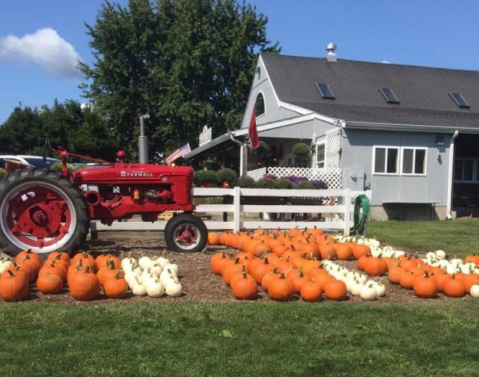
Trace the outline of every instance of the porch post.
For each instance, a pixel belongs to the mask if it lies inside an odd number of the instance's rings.
[[[247,173],[247,166],[248,150],[247,146],[243,143],[242,144],[240,147],[240,176],[246,175]]]
[[[451,214],[452,208],[453,180],[454,158],[455,140],[460,132],[457,129],[451,138],[449,152],[448,180],[447,195],[447,201],[446,205],[447,219],[452,219],[452,212]]]

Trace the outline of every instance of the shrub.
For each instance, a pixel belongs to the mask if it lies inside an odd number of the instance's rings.
[[[269,189],[274,189],[276,184],[276,179],[274,176],[266,175],[257,182],[257,186],[258,188]]]
[[[295,188],[298,189],[315,189],[315,188],[312,183],[306,180],[297,184]]]
[[[198,170],[194,172],[194,181],[197,186],[200,186],[204,184],[211,184],[212,186],[216,186],[218,182],[218,176],[216,172],[209,170]]]
[[[291,181],[286,178],[280,178],[274,181],[274,188],[279,189],[292,189],[293,187],[293,185]]]
[[[242,175],[244,176],[239,177],[236,182],[236,186],[243,188],[256,188],[256,186],[257,186],[255,181],[253,178],[246,175]]]
[[[291,181],[293,185],[296,185],[303,181],[307,181],[309,180],[305,177],[291,176],[285,178]]]
[[[311,180],[310,182],[314,187],[316,189],[326,189],[328,188],[328,184],[322,180]]]
[[[237,179],[237,173],[233,170],[228,168],[224,168],[218,171],[218,179],[219,183],[227,182],[231,187],[233,187]]]
[[[304,157],[309,157],[311,154],[311,150],[309,146],[306,143],[300,142],[298,143],[297,143],[293,146],[292,153],[297,156]]]
[[[55,171],[61,173],[62,173],[63,166],[62,162],[58,162],[54,164],[50,167],[50,170]],[[75,167],[73,165],[69,164],[67,164],[68,172],[71,174],[75,169]]]
[[[2,178],[5,177],[7,175],[7,171],[4,169],[0,168],[0,179],[4,179]]]

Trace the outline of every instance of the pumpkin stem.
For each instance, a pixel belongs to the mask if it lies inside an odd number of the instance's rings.
[[[120,269],[115,275],[114,278],[118,280],[118,279],[122,278],[120,276],[122,272]]]
[[[9,272],[10,277],[15,277],[15,275],[11,270],[7,270],[8,274]]]
[[[88,274],[90,271],[90,266],[87,266],[85,269],[85,273]]]

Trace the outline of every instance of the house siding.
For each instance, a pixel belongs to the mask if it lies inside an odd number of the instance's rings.
[[[445,207],[447,202],[447,188],[449,165],[449,148],[451,135],[444,134],[444,146],[436,146],[436,133],[415,133],[357,130],[349,130],[345,129],[343,133],[341,166],[344,168],[343,183],[346,188],[361,190],[369,186],[373,193],[372,200],[372,206],[382,206],[386,203],[428,203],[435,202],[434,207]],[[426,176],[382,175],[373,174],[373,146],[420,147],[427,147],[427,165]],[[361,177],[364,172],[364,180],[359,179],[355,182],[351,178],[352,172]],[[440,154],[441,160],[437,160]]]

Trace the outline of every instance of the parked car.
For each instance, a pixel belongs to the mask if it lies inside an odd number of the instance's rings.
[[[48,157],[44,162],[43,157],[39,156],[23,155],[0,155],[0,168],[5,169],[5,164],[9,161],[14,163],[18,162],[19,165],[36,167],[39,168],[43,168],[48,169],[54,164],[61,161],[57,159]]]

